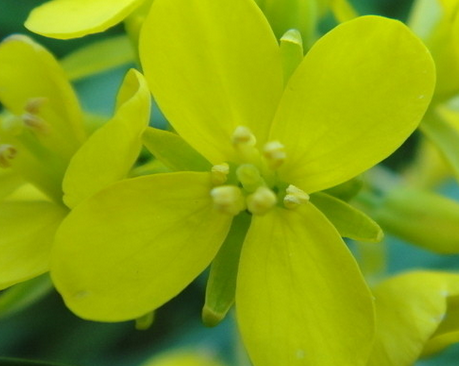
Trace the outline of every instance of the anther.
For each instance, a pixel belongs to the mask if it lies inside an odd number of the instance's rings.
[[[7,168],[11,166],[10,160],[11,161],[16,156],[17,152],[16,148],[14,146],[7,144],[3,144],[1,145],[0,146],[0,167],[5,168]]]
[[[248,128],[244,126],[238,126],[235,130],[232,137],[232,142],[234,146],[243,145],[250,146],[254,146],[256,143],[256,138]]]
[[[266,187],[258,187],[256,191],[252,194],[247,197],[247,207],[250,212],[255,215],[263,215],[267,213],[270,209],[276,205],[277,199],[275,193],[270,189]]]
[[[227,179],[229,172],[229,165],[225,163],[224,163],[212,166],[211,172],[211,176],[212,184],[216,186],[223,184],[227,181]]]
[[[260,174],[258,169],[254,165],[250,164],[243,164],[238,167],[236,171],[237,178],[241,183],[244,188],[247,192],[253,192],[259,187],[264,185],[264,181]]]
[[[228,185],[226,186],[221,186],[213,188],[210,193],[214,203],[214,208],[219,211],[230,215],[235,216],[245,209],[245,202],[244,197],[240,188],[235,186]]]
[[[309,195],[297,187],[290,184],[286,190],[286,194],[287,193],[283,200],[284,204],[285,207],[289,209],[294,209],[298,207],[300,205],[308,202],[309,200]]]
[[[30,113],[26,113],[22,115],[22,119],[25,125],[26,126],[30,128],[31,130],[42,133],[46,133],[49,131],[49,127],[47,123],[40,117],[36,115]]]
[[[280,167],[284,162],[286,158],[285,148],[284,145],[277,141],[273,141],[267,143],[264,147],[263,152],[269,167],[272,169],[276,169]]]
[[[48,98],[42,97],[38,97],[34,98],[29,98],[24,108],[25,112],[34,115],[38,114],[41,108],[44,104],[48,102]]]

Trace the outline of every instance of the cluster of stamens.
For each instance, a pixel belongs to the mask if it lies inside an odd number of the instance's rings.
[[[280,202],[286,209],[293,209],[309,201],[309,196],[299,188],[279,182],[276,171],[284,162],[287,156],[283,145],[277,141],[268,142],[263,149],[262,155],[256,146],[256,138],[247,127],[238,126],[232,137],[232,142],[239,163],[234,167],[225,163],[212,166],[212,182],[215,187],[210,191],[216,210],[232,215],[236,215],[241,211],[246,210],[255,215],[264,215]],[[235,174],[230,174],[230,169],[234,169]]]

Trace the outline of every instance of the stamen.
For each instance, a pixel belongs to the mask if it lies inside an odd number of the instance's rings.
[[[26,113],[22,115],[22,119],[25,125],[34,131],[42,133],[48,133],[49,131],[49,127],[47,123],[40,117],[36,115],[30,113]]]
[[[34,98],[29,98],[24,109],[27,113],[35,115],[38,114],[41,108],[44,104],[48,102],[48,98],[42,97],[38,97]]]
[[[284,204],[285,207],[289,209],[294,209],[298,207],[300,205],[308,202],[309,200],[309,195],[297,187],[290,184],[286,190],[286,194],[287,193],[283,200]]]
[[[210,193],[213,200],[215,209],[219,211],[230,215],[235,216],[245,209],[245,202],[244,197],[240,188],[235,186],[220,186],[212,189]]]
[[[239,166],[236,172],[237,177],[246,191],[250,192],[254,192],[257,188],[264,185],[264,181],[260,174],[259,170],[255,166],[251,164],[244,164]]]
[[[216,186],[223,184],[227,181],[227,179],[229,172],[229,165],[225,163],[221,163],[223,164],[214,165],[211,170],[211,176],[212,184]]]
[[[256,143],[256,138],[248,128],[244,126],[238,126],[235,130],[232,137],[232,142],[234,146],[243,145],[250,146],[254,146]]]
[[[232,142],[235,150],[239,158],[239,162],[248,163],[256,165],[260,165],[260,153],[256,147],[256,138],[248,128],[244,126],[238,126],[235,130],[232,137]]]
[[[277,141],[273,141],[267,143],[264,147],[263,151],[269,167],[272,169],[276,169],[280,167],[284,162],[286,158],[285,148],[284,145]]]
[[[266,187],[258,187],[256,191],[252,194],[247,197],[247,207],[250,212],[255,215],[263,215],[267,213],[277,202],[277,198],[274,192],[270,189]]]
[[[1,145],[0,146],[0,167],[5,168],[7,168],[11,166],[10,160],[11,161],[16,156],[17,152],[16,148],[14,146],[7,144],[3,144]]]

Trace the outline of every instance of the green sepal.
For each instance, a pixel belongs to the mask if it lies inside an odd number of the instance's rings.
[[[264,13],[277,37],[280,38],[284,33],[290,29],[298,29],[302,36],[305,45],[308,49],[313,44],[315,37],[315,32],[318,19],[317,0],[255,0]]]
[[[282,61],[284,81],[284,85],[288,84],[289,79],[303,59],[303,46],[302,41],[301,34],[298,30],[294,29],[290,29],[281,37],[280,42],[280,52]]]
[[[147,330],[151,327],[154,322],[155,317],[155,313],[156,312],[152,311],[139,318],[135,319],[135,328],[138,330]]]
[[[459,179],[459,113],[444,109],[438,109],[435,114],[430,114],[426,116],[420,125],[420,130],[425,134],[439,150],[450,166],[456,178]]]
[[[448,254],[459,253],[459,232],[457,228],[459,227],[459,203],[429,191],[419,189],[404,187],[397,187],[390,191],[372,216],[382,227],[386,231],[422,248],[441,254]]]
[[[337,21],[341,23],[344,22],[351,20],[359,16],[358,12],[357,12],[349,1],[345,0],[331,0],[331,4],[330,4],[332,12]]]
[[[211,165],[207,160],[183,140],[181,137],[174,133],[150,127],[146,129],[143,135],[143,143],[150,152],[167,167],[174,171],[210,171]]]
[[[319,192],[311,195],[310,200],[330,221],[337,229],[341,236],[356,240],[371,242],[378,242],[382,240],[383,236],[383,232],[377,223],[362,212],[345,202],[328,194],[321,192]]]
[[[348,201],[352,198],[359,193],[363,186],[363,180],[360,175],[343,183],[328,189],[324,190],[324,192],[331,195],[344,201]]]
[[[241,249],[245,238],[246,233],[250,225],[251,218],[248,214],[242,213],[234,218],[230,231],[226,239],[212,263],[206,289],[205,304],[202,311],[202,320],[205,325],[211,327],[215,326],[223,320],[234,302],[236,285],[236,281],[239,263]]]
[[[61,60],[61,64],[69,79],[74,81],[88,77],[135,61],[135,54],[129,38],[123,35],[97,41],[74,51]]]
[[[38,301],[50,292],[53,287],[50,278],[47,273],[29,280],[18,284],[5,291],[0,297],[0,318],[5,318],[18,312]]]

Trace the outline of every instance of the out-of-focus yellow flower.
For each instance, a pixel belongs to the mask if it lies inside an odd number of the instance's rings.
[[[116,112],[112,119],[88,138],[83,122],[83,115],[76,96],[61,67],[48,51],[25,36],[12,36],[0,44],[0,99],[7,111],[0,120],[0,169],[4,169],[0,175],[0,190],[2,194],[0,206],[0,290],[48,271],[50,252],[56,229],[70,209],[98,190],[126,176],[139,153],[141,145],[141,135],[148,123],[150,98],[147,86],[139,72],[132,71],[128,74],[118,96]],[[36,188],[32,191],[11,193],[24,182]]]

